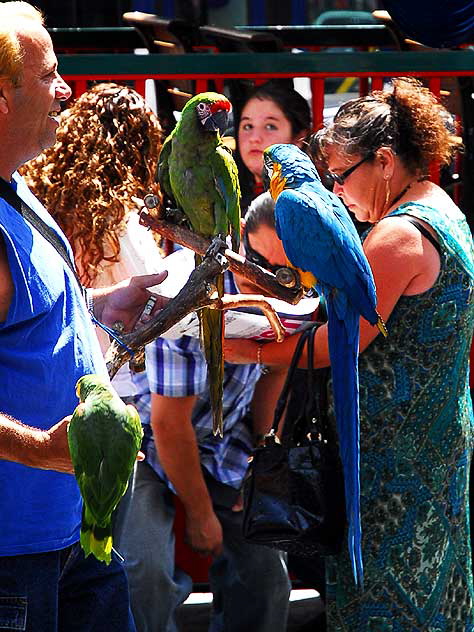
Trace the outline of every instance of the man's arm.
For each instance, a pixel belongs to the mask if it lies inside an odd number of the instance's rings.
[[[63,472],[73,473],[67,439],[67,424],[69,417],[65,419],[46,431],[26,426],[20,422],[0,413],[0,458],[43,469],[51,469]],[[4,239],[0,233],[0,322],[5,322],[13,296],[14,288],[9,266]]]
[[[191,547],[196,551],[207,554],[218,555],[222,549],[222,529],[219,521],[214,512],[211,499],[202,473],[196,436],[191,420],[192,412],[197,396],[173,397],[152,394],[151,422],[156,446],[161,464],[184,506],[186,517],[186,538]]]
[[[48,430],[41,430],[25,425],[18,421],[0,414],[0,459],[3,459],[42,469],[53,470],[69,473],[74,473],[70,457],[67,436],[67,427],[70,417],[63,419]]]

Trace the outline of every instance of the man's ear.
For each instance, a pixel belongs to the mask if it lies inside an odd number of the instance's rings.
[[[244,232],[246,224],[246,220],[243,218],[241,218],[240,221],[240,235],[242,239]]]
[[[8,89],[11,85],[9,81],[5,79],[0,79],[0,114],[8,114],[9,110],[7,94],[8,93]]]

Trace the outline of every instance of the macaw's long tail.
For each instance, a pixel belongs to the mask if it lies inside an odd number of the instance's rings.
[[[340,318],[336,312],[332,297],[327,301],[328,315],[328,337],[333,387],[334,404],[341,459],[344,473],[346,509],[349,526],[348,533],[348,547],[356,584],[363,585],[363,568],[361,544],[359,457],[359,393],[358,372],[359,316],[349,305],[345,305],[344,318]]]
[[[211,407],[213,418],[213,431],[215,435],[223,436],[223,394],[224,372],[223,342],[224,334],[224,314],[221,310],[206,308],[199,310],[201,342],[207,365]],[[216,279],[216,287],[219,296],[222,296],[224,291],[224,280],[223,275],[219,275]]]
[[[100,561],[104,561],[107,565],[111,563],[112,542],[112,526],[110,516],[102,525],[98,525],[95,521],[90,512],[84,503],[82,511],[82,520],[80,534],[80,542],[86,558],[91,553]]]

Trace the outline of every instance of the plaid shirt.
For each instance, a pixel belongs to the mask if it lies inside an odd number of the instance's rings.
[[[248,412],[255,385],[260,375],[260,367],[254,364],[246,365],[236,365],[225,363],[223,407],[224,417],[224,435],[222,439],[213,435],[212,428],[212,418],[207,377],[207,368],[198,339],[185,336],[177,340],[166,340],[161,338],[148,345],[146,349],[146,362],[148,378],[151,392],[170,397],[198,396],[191,416],[198,443],[202,465],[218,481],[236,488],[240,487],[248,466],[248,457],[252,449],[251,430],[244,419]],[[144,428],[145,434],[143,448],[149,462],[162,479],[168,480],[160,465],[150,426],[143,415]],[[237,293],[230,275],[226,273],[226,293]]]

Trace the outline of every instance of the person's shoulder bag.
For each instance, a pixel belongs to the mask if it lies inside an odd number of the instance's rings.
[[[335,431],[327,418],[326,396],[327,370],[315,370],[313,364],[313,346],[316,327],[312,326],[302,334],[296,348],[286,380],[276,407],[272,429],[253,452],[244,484],[244,505],[243,528],[244,537],[249,541],[305,556],[335,555],[341,550],[346,522],[343,473]],[[300,370],[297,366],[305,344],[308,344],[308,369]],[[277,437],[276,432],[291,393],[281,440]]]

